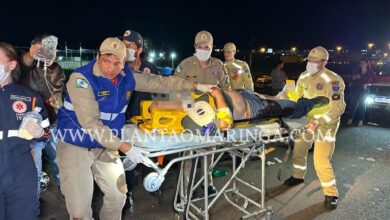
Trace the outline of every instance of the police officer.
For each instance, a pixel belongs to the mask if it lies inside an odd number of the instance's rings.
[[[337,74],[329,70],[325,67],[329,56],[328,52],[324,47],[318,46],[311,50],[307,58],[307,62],[306,71],[301,74],[297,82],[295,92],[296,98],[304,97],[305,98],[312,98],[318,96],[323,96],[328,97],[330,101],[329,105],[317,111],[312,111],[308,113],[309,123],[306,125],[307,131],[298,136],[295,143],[293,158],[293,169],[292,176],[284,182],[286,186],[294,186],[303,182],[307,167],[307,158],[308,150],[314,141],[314,165],[319,179],[325,195],[325,199],[324,204],[327,209],[335,209],[338,204],[338,192],[336,186],[336,182],[330,160],[335,148],[335,138],[340,122],[340,117],[343,113],[345,109],[344,94],[345,85],[341,77]]]
[[[225,88],[229,88],[229,81],[228,76],[221,60],[211,57],[213,46],[213,38],[211,34],[204,30],[197,33],[194,46],[195,50],[195,55],[187,58],[182,61],[178,66],[175,71],[174,75],[186,79],[196,82],[207,84],[217,85],[220,87]]]
[[[195,89],[205,92],[210,91],[213,86],[191,82],[175,77],[163,77],[151,74],[132,73],[130,69],[125,63],[127,53],[125,44],[117,38],[108,38],[101,43],[97,58],[88,64],[77,69],[71,74],[66,86],[67,90],[64,100],[64,105],[60,108],[58,116],[58,137],[57,148],[58,164],[60,169],[61,187],[71,219],[92,219],[92,213],[91,204],[93,192],[93,185],[94,179],[104,193],[103,204],[100,213],[100,219],[121,220],[122,209],[125,202],[127,189],[122,161],[117,157],[118,150],[125,154],[129,159],[135,162],[141,162],[142,157],[148,152],[121,140],[121,129],[126,121],[125,116],[127,105],[133,91],[155,92],[164,93]]]
[[[38,214],[37,179],[37,172],[30,150],[31,138],[39,138],[44,134],[43,127],[49,127],[49,121],[47,118],[47,112],[39,95],[31,89],[20,85],[13,82],[11,75],[15,74],[19,67],[17,54],[15,50],[11,45],[0,42],[0,135],[0,219],[36,219]],[[44,120],[39,124],[30,120],[24,127],[27,132],[26,136],[20,136],[18,131],[25,114],[32,111],[35,106],[42,108],[40,114]]]
[[[239,60],[235,58],[236,51],[236,47],[234,43],[228,42],[230,43],[226,43],[223,49],[224,53],[225,62],[224,64],[227,70],[228,76],[229,74],[230,83],[230,87],[233,89],[247,89],[253,91],[254,89],[252,77],[248,64],[244,61]]]

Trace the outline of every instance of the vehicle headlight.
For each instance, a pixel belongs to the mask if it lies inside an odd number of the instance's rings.
[[[375,101],[373,97],[369,96],[365,99],[365,103],[368,105],[372,104],[374,101]]]

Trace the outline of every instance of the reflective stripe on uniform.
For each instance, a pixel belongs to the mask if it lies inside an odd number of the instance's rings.
[[[328,182],[321,182],[321,186],[324,187],[328,187],[336,185],[336,180],[334,179]]]
[[[332,121],[332,119],[329,115],[325,114],[321,114],[319,115],[314,115],[313,117],[318,120],[318,119],[322,118],[328,123]]]
[[[305,170],[306,170],[306,166],[296,165],[298,164],[293,164],[293,167],[298,169]]]
[[[19,137],[19,130],[8,130],[8,137]]]
[[[63,104],[65,109],[72,111],[74,111],[73,105],[69,102],[68,101],[64,101],[64,103]]]
[[[308,77],[312,74],[308,72],[306,73],[301,75],[300,78],[303,79]]]
[[[243,68],[241,66],[233,62],[232,65],[240,69]]]
[[[336,140],[336,138],[332,136],[326,135],[324,138],[325,141],[331,142],[335,142]]]
[[[9,130],[8,129],[7,134],[8,132],[7,137],[19,137],[19,130]],[[0,131],[0,139],[1,141],[4,137],[4,132],[2,131]]]
[[[323,74],[322,72],[320,76],[323,80],[324,79],[325,82],[328,83],[332,80],[331,79],[327,74],[323,72]]]
[[[100,115],[100,119],[103,120],[107,120],[107,121],[111,120],[111,113],[109,113],[101,112]]]
[[[100,112],[100,119],[102,120],[111,121],[116,119],[119,114],[119,113],[112,113]],[[70,102],[64,101],[64,105],[65,109],[72,111],[74,111],[73,105]],[[120,113],[121,113],[125,113],[127,109],[127,105],[125,105],[122,109]]]

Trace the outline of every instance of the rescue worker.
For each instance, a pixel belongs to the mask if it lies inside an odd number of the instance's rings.
[[[49,121],[47,118],[47,112],[44,106],[43,101],[37,93],[28,88],[13,82],[12,77],[19,70],[17,53],[13,47],[6,43],[0,42],[0,135],[0,219],[37,219],[38,204],[37,189],[37,173],[31,153],[30,144],[32,140],[29,138],[39,138],[44,134],[43,127],[49,127]],[[38,107],[42,108],[40,112],[43,119],[42,124],[29,120],[24,127],[30,137],[23,136],[19,136],[19,129],[26,113],[32,111],[34,107]]]
[[[221,60],[210,56],[213,49],[213,39],[212,34],[204,30],[197,33],[195,37],[195,42],[194,44],[195,52],[194,56],[189,57],[183,60],[178,66],[175,71],[174,75],[186,79],[196,82],[201,83],[212,84],[216,84],[222,88],[229,88],[229,79],[225,69]],[[191,163],[188,161],[184,161],[184,175],[187,182],[184,186],[184,191],[187,192],[187,185],[189,178],[191,167]],[[215,194],[217,191],[213,185],[213,181],[212,176],[210,171],[208,179],[209,181],[208,191],[209,195]],[[211,165],[213,161],[213,155],[208,157],[208,164]],[[201,162],[202,166],[205,163]]]
[[[301,74],[297,82],[295,93],[296,98],[312,98],[318,96],[323,96],[328,97],[330,101],[329,105],[316,111],[312,111],[308,113],[309,123],[306,125],[307,131],[298,136],[295,142],[293,157],[293,165],[292,176],[283,183],[288,186],[294,186],[304,182],[304,178],[307,167],[307,159],[308,151],[314,141],[314,166],[324,192],[325,198],[324,204],[327,209],[333,209],[337,208],[338,202],[338,192],[336,186],[336,181],[330,161],[335,148],[336,135],[340,122],[340,117],[343,113],[345,109],[344,94],[345,85],[341,77],[337,74],[329,70],[325,67],[329,58],[328,52],[324,47],[318,46],[311,50],[307,58],[307,62],[306,71]]]
[[[228,42],[230,43],[226,43],[223,49],[224,55],[225,60],[224,65],[226,67],[230,82],[230,87],[233,89],[245,89],[249,90],[254,91],[254,87],[252,77],[249,66],[248,65],[245,61],[240,61],[242,60],[235,59],[236,51],[236,47],[234,43]]]
[[[122,42],[126,45],[127,51],[126,64],[130,67],[133,72],[144,74],[155,74],[159,75],[159,73],[156,65],[152,63],[141,57],[143,50],[144,43],[143,38],[138,32],[131,30],[126,30],[123,35]],[[126,111],[126,116],[128,120],[133,116],[140,115],[140,105],[141,101],[146,100],[152,100],[152,93],[144,92],[134,91],[130,99],[128,107]],[[135,171],[134,169],[130,171],[125,171],[126,177],[126,181],[128,190],[126,203],[125,206],[129,211],[130,213],[134,213],[134,203],[133,194],[132,190],[135,184],[134,182],[136,178],[135,175]],[[143,176],[149,173],[147,167],[143,165],[142,170],[142,174]]]
[[[212,35],[208,32],[203,30],[203,31],[198,32],[195,38],[195,45],[194,43],[195,52],[194,56],[189,57],[183,60],[178,66],[175,71],[174,75],[195,82],[207,84],[217,85],[222,88],[229,88],[229,81],[228,76],[221,60],[210,56],[213,49],[213,39]]]
[[[100,220],[121,220],[122,209],[125,202],[127,189],[122,161],[117,156],[118,150],[125,154],[130,160],[139,163],[147,152],[121,140],[121,129],[125,123],[125,113],[127,105],[133,91],[155,92],[164,93],[195,89],[205,92],[210,91],[213,86],[190,82],[176,77],[165,77],[149,74],[132,73],[130,69],[125,63],[126,53],[127,53],[125,44],[117,38],[107,38],[102,42],[96,59],[74,71],[66,84],[67,90],[64,101],[64,105],[60,108],[58,116],[58,137],[57,148],[58,164],[60,169],[61,187],[71,219],[92,219],[91,203],[93,194],[93,182],[95,181],[104,194],[103,205],[100,211]]]

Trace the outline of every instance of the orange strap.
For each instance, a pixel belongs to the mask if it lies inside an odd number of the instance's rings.
[[[32,102],[32,110],[33,112],[36,104],[36,97],[33,97]]]
[[[164,156],[158,156],[157,158],[157,162],[159,166],[162,166],[163,164]]]

